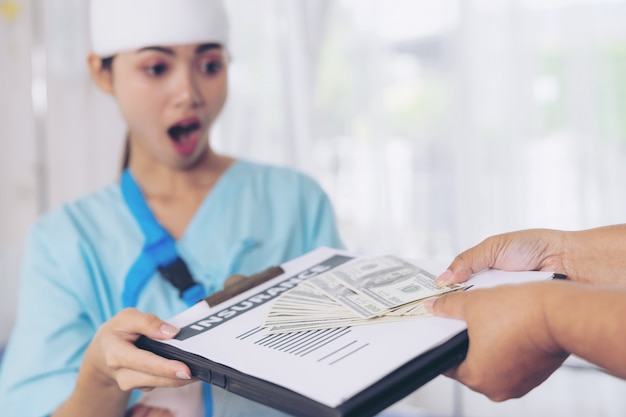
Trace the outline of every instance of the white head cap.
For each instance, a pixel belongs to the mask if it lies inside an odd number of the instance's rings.
[[[91,0],[90,17],[91,41],[92,51],[102,57],[109,57],[121,52],[139,49],[144,47],[200,43],[217,43],[227,46],[229,25],[224,5],[221,0]]]

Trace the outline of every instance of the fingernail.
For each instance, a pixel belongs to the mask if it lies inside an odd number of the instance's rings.
[[[453,276],[453,272],[449,269],[448,269],[438,277],[435,281],[435,285],[439,286],[440,287],[444,287],[448,285],[452,282]]]
[[[423,301],[423,306],[425,309],[427,311],[432,314],[434,313],[433,309],[434,301],[435,303],[435,298],[429,298]]]
[[[178,379],[185,380],[190,380],[191,378],[191,376],[187,373],[183,371],[177,371],[176,374],[175,374]]]
[[[177,334],[179,330],[175,327],[166,323],[160,327],[161,334],[162,332],[164,335],[171,336]]]

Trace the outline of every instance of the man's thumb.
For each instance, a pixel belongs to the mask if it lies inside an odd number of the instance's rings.
[[[467,294],[460,292],[454,292],[437,297],[433,297],[424,301],[424,306],[427,311],[433,315],[441,317],[463,319],[463,314],[464,298]]]

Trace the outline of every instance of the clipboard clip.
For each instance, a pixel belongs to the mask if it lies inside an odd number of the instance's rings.
[[[238,274],[234,274],[227,278],[224,284],[224,289],[216,292],[207,297],[202,300],[212,307],[225,301],[248,290],[264,283],[284,273],[285,272],[281,266],[272,266],[258,273],[248,276]]]

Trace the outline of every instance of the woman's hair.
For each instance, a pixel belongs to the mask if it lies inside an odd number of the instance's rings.
[[[114,56],[109,56],[111,57],[103,58],[101,59],[101,63],[102,69],[110,71],[112,70],[112,67]]]
[[[128,166],[130,155],[130,143],[129,134],[127,133],[125,140],[123,149],[122,153],[121,168],[121,172],[128,168]],[[108,71],[112,71],[113,60],[115,56],[109,56],[111,57],[101,58],[101,65],[102,69]]]
[[[129,133],[127,133],[124,143],[124,147],[122,152],[121,171],[122,172],[128,168],[129,161],[130,157],[130,144]]]

